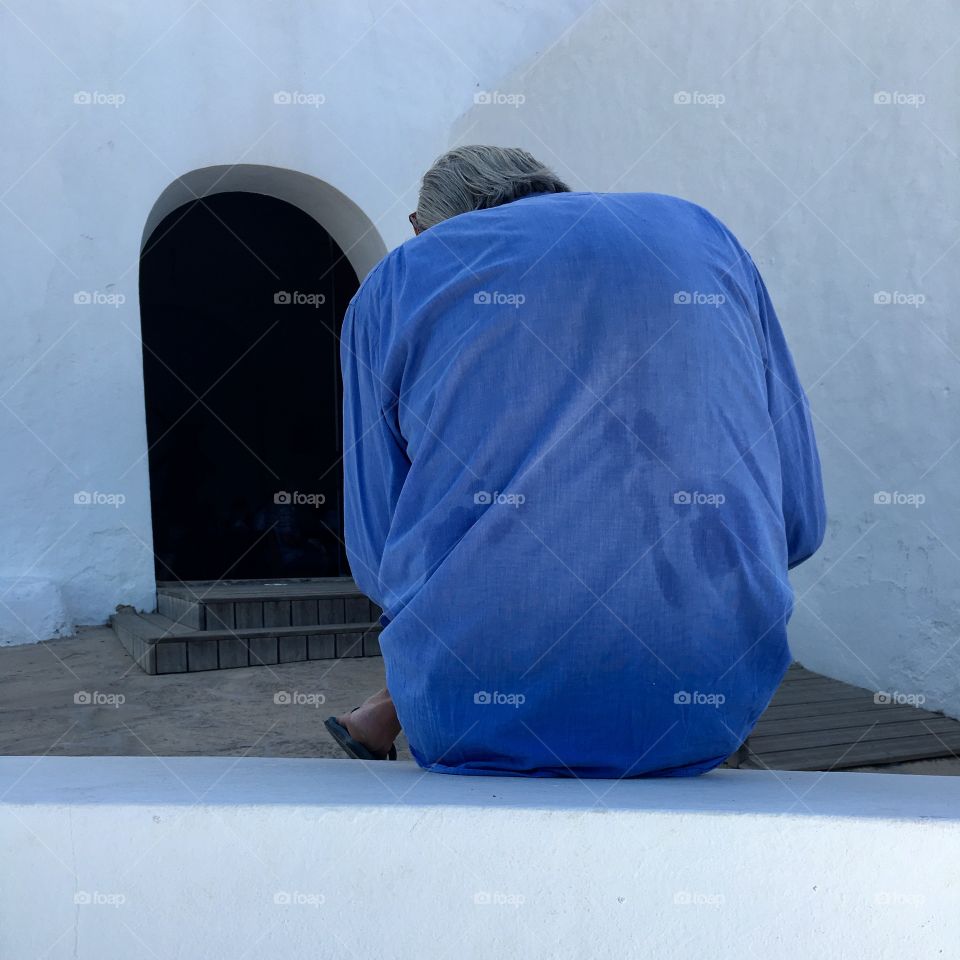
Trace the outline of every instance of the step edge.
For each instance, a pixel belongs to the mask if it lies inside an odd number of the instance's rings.
[[[234,639],[245,640],[278,637],[333,635],[338,634],[379,632],[383,629],[378,622],[362,622],[357,623],[297,625],[293,626],[203,630],[192,630],[182,633],[144,639],[152,643],[191,642]]]

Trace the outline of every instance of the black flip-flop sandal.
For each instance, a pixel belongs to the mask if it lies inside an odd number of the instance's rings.
[[[364,745],[352,737],[347,730],[335,717],[331,716],[325,722],[325,726],[328,732],[338,745],[351,759],[372,760],[378,761],[383,760],[389,760],[393,761],[397,759],[397,752],[395,744],[392,744],[386,757],[380,757],[375,755]]]

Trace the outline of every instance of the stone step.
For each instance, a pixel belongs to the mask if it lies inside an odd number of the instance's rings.
[[[381,610],[361,592],[351,577],[332,578],[239,581],[167,582],[158,583],[158,612],[176,622],[197,630],[213,630],[300,626],[312,624],[346,624],[379,621]]]
[[[111,626],[122,644],[142,669],[149,674],[166,674],[276,664],[308,660],[372,656],[379,656],[380,622],[294,624],[287,626],[195,629],[161,614],[143,614],[130,610],[122,610],[111,617]]]

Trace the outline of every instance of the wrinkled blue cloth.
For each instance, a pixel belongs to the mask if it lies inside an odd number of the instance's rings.
[[[389,253],[367,277],[349,306],[343,329],[345,524],[349,562],[359,587],[385,609],[382,648],[389,688],[416,761],[432,771],[463,774],[601,777],[694,775],[711,769],[736,750],[761,715],[791,660],[785,630],[794,603],[786,571],[815,552],[824,534],[825,510],[819,463],[808,407],[777,318],[754,262],[730,232],[704,208],[663,194],[544,194],[446,220]]]

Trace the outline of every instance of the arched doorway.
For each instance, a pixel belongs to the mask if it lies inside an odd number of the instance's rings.
[[[348,573],[342,542],[339,332],[346,306],[358,285],[358,271],[341,245],[316,217],[282,195],[309,195],[322,206],[323,190],[309,194],[315,179],[289,171],[240,167],[213,193],[179,203],[185,189],[193,198],[201,194],[185,177],[167,189],[149,220],[141,259],[140,292],[147,427],[157,579],[191,581],[341,576]],[[371,247],[368,227],[348,249],[375,263],[376,243]],[[342,237],[351,214],[333,206],[330,215]],[[213,176],[217,167],[194,173],[195,179]]]

